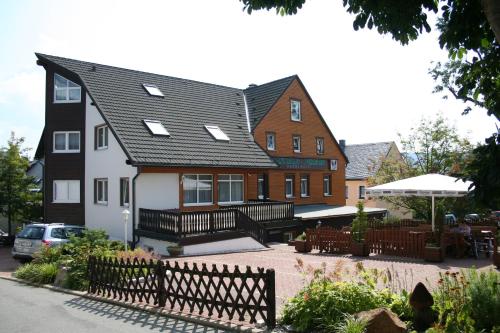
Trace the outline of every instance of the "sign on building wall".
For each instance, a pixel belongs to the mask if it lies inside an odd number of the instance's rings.
[[[275,157],[274,160],[280,168],[291,169],[326,169],[328,166],[328,160],[323,159],[303,158],[281,157]]]

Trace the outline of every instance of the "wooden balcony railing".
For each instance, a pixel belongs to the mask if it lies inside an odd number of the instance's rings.
[[[244,204],[225,206],[221,207],[222,210],[229,209],[237,209],[242,212],[253,220],[257,222],[269,222],[273,221],[294,220],[294,206],[293,202],[264,201],[250,201]]]

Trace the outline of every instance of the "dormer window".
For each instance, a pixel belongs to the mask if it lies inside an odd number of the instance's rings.
[[[296,100],[291,100],[291,120],[294,121],[301,121],[301,105],[300,101]]]
[[[144,89],[152,96],[164,97],[163,93],[161,91],[156,85],[150,84],[143,84]]]
[[[79,103],[81,100],[81,87],[75,83],[57,74],[54,74],[54,103]]]
[[[230,141],[229,137],[217,126],[211,126],[205,125],[205,127],[209,133],[213,136],[215,140],[220,141]]]
[[[150,131],[153,135],[166,136],[170,136],[169,132],[167,130],[160,121],[146,120],[144,120],[144,122]]]

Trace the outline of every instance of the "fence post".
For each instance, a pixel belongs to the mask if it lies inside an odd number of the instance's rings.
[[[94,271],[95,269],[94,261],[95,257],[93,256],[89,256],[88,260],[87,271],[87,278],[89,282],[87,292],[91,293],[95,293]]]
[[[179,212],[177,215],[177,229],[178,237],[181,238],[182,238],[182,212]]]
[[[213,211],[210,211],[209,214],[209,233],[213,233],[215,232],[214,219],[214,215]]]
[[[268,302],[268,307],[267,318],[266,323],[268,328],[274,328],[276,325],[276,308],[275,285],[275,273],[274,269],[266,269],[266,290]]]
[[[166,304],[166,296],[165,283],[166,271],[166,267],[161,260],[158,260],[157,265],[157,272],[156,276],[158,280],[158,303],[160,307],[164,307]]]

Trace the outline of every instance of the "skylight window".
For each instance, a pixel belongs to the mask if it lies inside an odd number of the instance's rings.
[[[211,126],[205,125],[205,127],[214,138],[219,141],[228,141],[230,140],[228,136],[217,126]]]
[[[156,85],[150,84],[143,84],[144,89],[152,96],[155,96],[164,97],[163,93],[161,91]]]
[[[144,120],[144,122],[152,134],[155,135],[170,136],[169,132],[166,129],[162,124],[160,121],[146,120]]]

